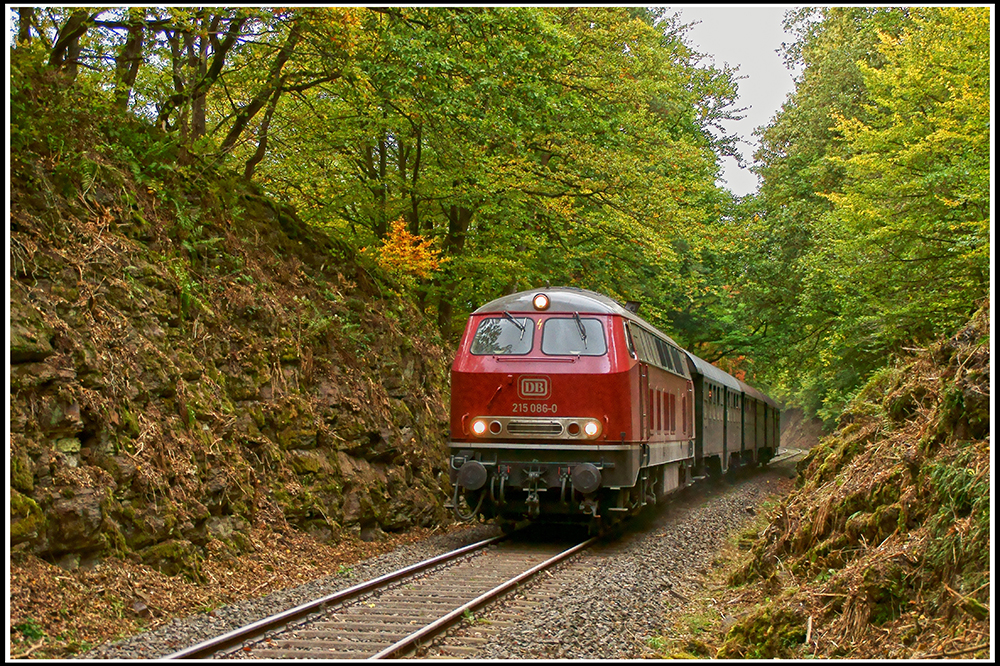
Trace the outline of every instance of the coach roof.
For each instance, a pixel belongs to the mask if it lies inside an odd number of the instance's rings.
[[[775,400],[774,400],[757,389],[749,385],[742,381],[738,380],[745,393],[751,397],[768,405],[773,408],[778,409],[778,406]]]
[[[735,377],[716,367],[685,350],[684,353],[689,360],[692,367],[692,373],[700,374],[737,392],[742,392],[743,390],[739,381]]]

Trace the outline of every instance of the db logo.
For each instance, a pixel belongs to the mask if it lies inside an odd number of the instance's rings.
[[[519,397],[523,399],[545,399],[549,397],[551,393],[550,379],[546,376],[522,376],[519,381],[518,388]]]

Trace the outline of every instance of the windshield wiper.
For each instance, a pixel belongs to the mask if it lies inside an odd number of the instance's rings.
[[[517,326],[518,329],[520,329],[521,333],[519,340],[523,339],[525,328],[524,324],[518,322],[508,311],[503,311],[503,315]]]
[[[587,348],[586,338],[587,339],[586,331],[578,312],[574,312],[573,316],[578,326],[580,333],[582,339],[584,344],[584,348]]]

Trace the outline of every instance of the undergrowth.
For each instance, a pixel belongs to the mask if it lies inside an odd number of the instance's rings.
[[[768,521],[746,553],[727,563],[724,585],[742,600],[726,611],[739,619],[698,635],[699,656],[733,659],[758,658],[883,658],[986,657],[990,647],[990,386],[989,307],[987,302],[962,331],[898,362],[872,377],[840,418],[839,427],[800,462],[796,489],[769,513]],[[660,654],[693,653],[681,646],[665,646]]]

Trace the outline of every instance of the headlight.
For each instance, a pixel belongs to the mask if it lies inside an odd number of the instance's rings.
[[[544,293],[540,293],[535,295],[533,299],[533,305],[536,310],[545,310],[549,307],[550,303],[549,298]]]
[[[478,419],[472,422],[472,430],[475,435],[483,435],[487,429],[487,425],[486,420]]]
[[[588,421],[584,426],[584,430],[585,434],[589,437],[596,437],[600,432],[600,424],[595,421]]]

